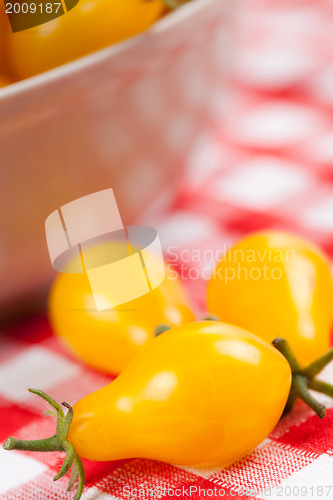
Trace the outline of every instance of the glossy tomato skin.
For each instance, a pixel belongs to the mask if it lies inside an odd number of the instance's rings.
[[[5,62],[6,58],[5,47],[5,21],[6,21],[5,17],[6,15],[5,11],[5,7],[2,2],[1,4],[0,2],[0,74],[3,74],[5,71]]]
[[[247,329],[269,342],[281,336],[287,339],[300,362],[304,364],[313,361],[328,350],[332,318],[333,288],[329,260],[322,250],[310,242],[290,234],[276,231],[263,231],[248,235],[231,249],[217,266],[215,273],[208,285],[208,309],[222,320]]]
[[[165,6],[163,0],[80,0],[76,7],[62,16],[43,25],[9,36],[9,54],[13,70],[17,77],[23,79],[48,70],[130,37],[145,30],[164,14]]]
[[[135,457],[154,459],[180,465],[228,465],[251,451],[271,432],[281,416],[289,393],[291,382],[291,372],[288,362],[277,350],[252,334],[226,324],[208,321],[191,323],[176,327],[166,332],[147,345],[117,379],[104,388],[87,396],[74,405],[74,417],[68,437],[80,456],[94,460],[113,460]]]
[[[0,87],[6,86],[11,82],[11,78],[8,73],[7,43],[7,38],[11,31],[9,21],[5,11],[5,5],[0,1]]]
[[[10,79],[5,75],[1,75],[0,73],[0,88],[5,87],[11,84],[12,83]]]
[[[60,273],[56,279],[50,291],[49,304],[49,318],[54,331],[77,356],[93,368],[112,374],[119,374],[138,352],[149,342],[154,338],[154,330],[160,323],[165,323],[171,326],[193,321],[194,317],[185,291],[179,279],[172,273],[167,273],[165,279],[158,288],[132,301],[109,310],[97,311],[88,279],[86,274]]]

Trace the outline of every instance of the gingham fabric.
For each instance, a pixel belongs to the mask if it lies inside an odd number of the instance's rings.
[[[199,314],[203,311],[207,276],[213,267],[215,254],[249,231],[270,227],[292,231],[308,237],[322,246],[333,256],[333,8],[330,1],[281,0],[247,0],[243,5],[240,54],[227,120],[218,129],[216,125],[226,113],[226,102],[215,102],[216,119],[211,131],[204,134],[194,150],[184,179],[169,213],[159,212],[155,205],[142,219],[158,229],[167,257],[177,266]],[[327,417],[321,421],[302,403],[298,403],[292,412],[283,418],[271,435],[253,453],[226,469],[187,469],[153,461],[136,459],[107,463],[85,462],[87,479],[82,500],[198,498],[299,498],[333,498],[333,403],[323,396],[319,398],[328,406]],[[0,440],[4,441],[9,435],[31,439],[51,435],[55,422],[42,416],[46,404],[25,390],[29,385],[45,390],[57,400],[73,403],[88,393],[108,383],[111,379],[86,367],[72,358],[52,335],[45,317],[34,317],[0,333]],[[63,456],[58,453],[25,453],[0,451],[0,496],[1,500],[70,499],[72,494],[66,492],[66,478],[53,484],[52,479],[59,470]],[[333,383],[333,364],[325,369],[322,378]]]

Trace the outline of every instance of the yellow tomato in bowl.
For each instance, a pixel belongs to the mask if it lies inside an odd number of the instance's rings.
[[[4,4],[0,1],[0,87],[9,84],[9,78],[7,75],[8,70],[7,51],[7,46],[6,46],[8,34],[9,34],[11,30],[10,28],[9,21],[5,12],[5,8]]]
[[[64,15],[42,25],[20,32],[12,34],[8,37],[9,55],[14,74],[19,78],[23,79],[59,66],[137,34],[145,30],[164,14],[165,4],[163,0],[81,0],[76,6]]]

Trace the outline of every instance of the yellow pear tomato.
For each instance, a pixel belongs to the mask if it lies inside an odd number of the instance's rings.
[[[147,294],[114,308],[102,311],[97,311],[87,274],[62,273],[58,275],[51,289],[49,300],[49,318],[54,331],[79,358],[94,368],[112,374],[119,374],[138,352],[149,342],[154,338],[154,330],[160,324],[178,325],[194,319],[186,293],[175,273],[167,272],[166,277],[160,286],[151,291]],[[101,252],[101,247],[91,248],[91,252]],[[114,254],[116,245],[112,242],[111,249]]]
[[[9,78],[8,77],[4,75],[0,75],[0,88],[4,87],[10,84],[11,82]]]
[[[137,34],[145,30],[161,17],[165,10],[165,4],[163,0],[81,0],[74,8],[62,16],[40,26],[9,35],[8,39],[10,60],[14,72],[17,77],[23,79],[56,67]]]
[[[232,326],[212,321],[190,323],[174,328],[162,334],[145,348],[116,380],[104,388],[86,397],[74,405],[74,417],[68,437],[80,456],[94,460],[114,460],[133,457],[141,457],[159,460],[180,465],[228,465],[252,450],[270,433],[280,418],[288,397],[291,381],[291,371],[288,362],[278,351],[255,336]]]
[[[72,407],[67,403],[61,404],[69,409],[65,416],[60,405],[41,390],[29,389],[52,405],[57,415],[56,435],[41,440],[25,441],[9,437],[4,444],[5,450],[64,451],[66,456],[60,471],[53,480],[63,477],[75,462],[79,475],[79,481],[75,499],[80,499],[84,482],[84,470],[81,457],[98,461],[116,460],[142,457],[184,466],[226,466],[243,457],[267,437],[277,423],[286,405],[291,408],[297,397],[301,397],[322,419],[325,415],[325,407],[314,399],[308,391],[309,387],[333,396],[333,387],[313,378],[333,357],[333,349],[313,365],[301,370],[285,338],[274,339],[274,347],[247,331],[215,321],[203,321],[177,326],[162,334],[147,345],[114,381],[105,387],[83,398]]]
[[[232,248],[228,252],[218,265],[208,287],[208,310],[224,321],[245,328],[269,342],[279,335],[287,339],[295,353],[303,364],[310,362],[328,350],[332,318],[333,286],[329,259],[320,248],[304,239],[291,234],[275,231],[263,231],[248,235]]]

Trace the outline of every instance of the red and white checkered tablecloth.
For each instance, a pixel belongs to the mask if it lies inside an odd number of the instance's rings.
[[[321,245],[333,257],[333,6],[330,0],[247,0],[243,5],[241,37],[241,56],[237,67],[232,98],[223,127],[203,135],[192,155],[185,178],[169,213],[160,213],[156,207],[143,220],[158,229],[167,257],[175,263],[199,311],[204,309],[206,279],[213,266],[217,252],[247,232],[268,227],[292,231],[308,237]],[[106,463],[85,462],[87,477],[83,500],[193,498],[299,498],[333,498],[333,402],[321,396],[328,408],[326,417],[322,422],[302,403],[298,403],[292,413],[283,418],[271,435],[251,454],[230,467],[205,470],[181,468],[158,462],[137,459]],[[25,390],[28,385],[46,390],[57,400],[75,401],[109,382],[110,378],[87,368],[68,355],[53,336],[45,318],[35,317],[2,332],[0,352],[0,442],[10,435],[31,439],[52,434],[54,422],[42,416],[45,404]],[[72,494],[66,492],[66,478],[53,484],[52,479],[59,469],[63,456],[59,454],[7,452],[0,448],[0,499],[8,500],[70,499]],[[215,108],[217,118],[225,113],[226,103],[217,100]],[[333,383],[333,365],[324,369],[323,378]]]

